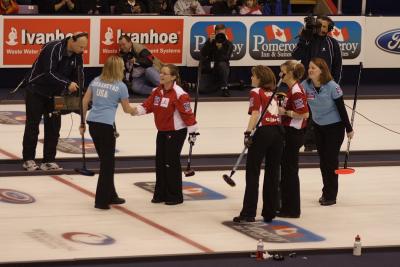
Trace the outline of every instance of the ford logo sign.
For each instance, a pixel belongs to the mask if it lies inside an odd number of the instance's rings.
[[[376,46],[382,50],[391,53],[400,54],[400,29],[394,29],[396,30],[391,30],[383,33],[378,36],[375,41]]]

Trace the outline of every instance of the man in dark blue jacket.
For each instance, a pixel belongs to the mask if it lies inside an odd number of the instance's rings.
[[[23,141],[23,168],[29,171],[37,170],[39,167],[35,162],[35,157],[39,131],[39,126],[42,116],[44,120],[44,139],[43,160],[40,169],[45,170],[57,170],[61,169],[55,162],[56,149],[59,137],[59,133],[61,125],[61,116],[54,113],[54,96],[58,96],[77,92],[79,87],[76,81],[78,75],[77,71],[79,66],[83,78],[83,62],[82,55],[88,43],[88,34],[81,32],[73,35],[62,40],[53,41],[45,44],[24,81],[24,86],[26,89],[26,116],[25,129]]]
[[[305,33],[306,29],[304,29],[300,35],[299,41],[293,52],[292,56],[297,60],[301,60],[301,62],[308,70],[308,66],[311,59],[316,57],[321,58],[325,60],[336,83],[340,83],[341,78],[342,66],[342,59],[341,50],[337,40],[328,35],[329,32],[333,30],[334,24],[330,18],[326,16],[318,16],[317,19],[317,24],[314,26],[319,28],[316,33],[309,36]],[[307,28],[307,22],[305,27]]]
[[[329,32],[333,30],[334,22],[328,16],[320,16],[315,20],[311,17],[306,18],[305,28],[303,30],[300,35],[299,41],[292,54],[293,58],[300,60],[305,67],[307,72],[310,60],[313,58],[321,58],[325,60],[336,83],[340,84],[342,69],[342,61],[341,50],[337,40],[328,35]],[[309,119],[304,141],[305,151],[311,151],[316,150],[312,123],[311,119]]]

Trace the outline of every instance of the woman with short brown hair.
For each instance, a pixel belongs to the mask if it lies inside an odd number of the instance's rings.
[[[265,165],[263,189],[263,205],[262,214],[264,222],[271,222],[275,215],[278,206],[277,195],[278,191],[279,173],[283,144],[283,139],[278,110],[277,100],[275,97],[271,100],[273,93],[276,88],[276,81],[273,71],[268,67],[259,65],[252,68],[252,84],[255,88],[250,91],[250,104],[248,114],[251,115],[246,131],[244,133],[244,142],[248,149],[246,164],[246,186],[242,209],[239,216],[233,218],[233,222],[254,222],[256,216],[257,210],[259,179],[261,163],[265,157]],[[261,121],[261,126],[257,128],[257,122],[261,113],[269,103],[268,108]],[[250,134],[255,131],[253,136]]]

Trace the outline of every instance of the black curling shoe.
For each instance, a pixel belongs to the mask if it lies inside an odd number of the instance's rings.
[[[126,202],[125,199],[119,197],[115,197],[117,198],[112,199],[110,203],[111,204],[124,204]]]
[[[240,216],[237,216],[233,218],[233,222],[239,223],[246,222],[255,222],[255,218],[254,217],[250,217],[242,216],[238,215]]]

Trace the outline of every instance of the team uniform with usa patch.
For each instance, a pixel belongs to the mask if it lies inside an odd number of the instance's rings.
[[[334,172],[339,166],[339,156],[340,148],[343,142],[345,134],[345,129],[348,133],[353,132],[344,103],[342,90],[338,84],[332,80],[318,88],[314,86],[312,80],[304,80],[302,84],[307,94],[307,99],[311,112],[314,125],[314,129],[317,148],[320,158],[320,167],[323,180],[322,202],[329,202],[335,205],[338,192],[338,175]]]

